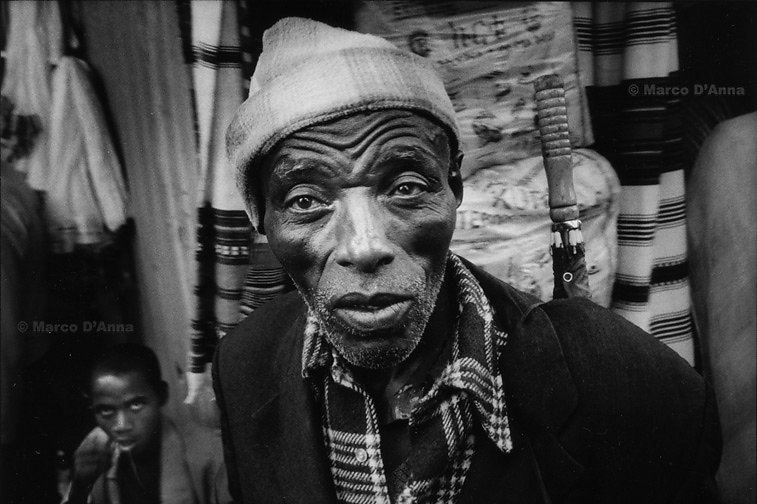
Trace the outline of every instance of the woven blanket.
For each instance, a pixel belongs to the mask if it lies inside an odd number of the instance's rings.
[[[595,149],[608,158],[618,174],[622,187],[618,225],[618,269],[613,295],[612,309],[669,345],[691,364],[696,362],[690,311],[685,219],[680,101],[677,96],[656,94],[648,90],[675,85],[678,67],[676,24],[673,6],[668,3],[644,3],[614,4],[579,2],[573,4],[579,51],[579,72],[589,95],[596,142]]]
[[[195,313],[192,323],[188,381],[189,388],[188,401],[192,401],[203,387],[208,387],[207,365],[212,358],[216,343],[248,313],[291,285],[288,278],[270,251],[264,236],[254,234],[225,157],[225,132],[234,112],[246,95],[253,66],[249,40],[250,28],[239,22],[250,19],[247,2],[223,2],[194,1],[179,6],[185,36],[186,56],[192,61],[198,147],[201,175],[198,209],[196,264]],[[240,47],[240,35],[245,43],[246,51]]]

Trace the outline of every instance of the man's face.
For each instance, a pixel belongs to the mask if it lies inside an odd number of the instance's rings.
[[[462,196],[458,167],[450,161],[448,138],[439,126],[417,115],[399,110],[356,115],[303,130],[283,140],[267,159],[262,172],[265,201],[264,225],[270,246],[325,329],[330,342],[350,364],[369,369],[385,369],[401,363],[418,344],[435,305],[444,275],[448,248],[454,228],[456,209]]]
[[[147,448],[158,441],[157,437],[161,420],[161,400],[156,391],[147,382],[142,374],[137,372],[119,373],[106,372],[95,376],[92,382],[92,406],[97,423],[120,448],[138,454],[145,452]]]

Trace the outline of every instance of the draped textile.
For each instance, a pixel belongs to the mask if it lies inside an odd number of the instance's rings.
[[[682,158],[683,142],[679,96],[663,91],[677,84],[678,54],[675,14],[671,3],[601,3],[575,2],[574,19],[578,39],[580,72],[589,97],[596,142],[594,148],[608,158],[618,173],[622,188],[618,232],[618,268],[613,293],[612,309],[671,347],[693,366],[696,360],[690,305],[686,236],[684,172]]]
[[[83,61],[63,54],[63,29],[57,2],[14,2],[9,5],[10,25],[7,47],[7,59],[2,94],[9,99],[18,115],[27,119],[37,134],[33,148],[15,160],[15,168],[25,173],[31,188],[46,193],[45,213],[54,252],[72,252],[75,246],[101,244],[109,239],[107,231],[114,231],[126,222],[126,186],[112,140],[109,135],[104,113],[91,81],[90,69]]]
[[[190,372],[202,372],[207,354],[211,352],[218,334],[217,330],[238,323],[238,304],[241,297],[241,282],[249,257],[250,227],[243,210],[242,202],[233,184],[233,178],[224,173],[224,129],[234,111],[243,98],[236,13],[234,3],[198,1],[191,3],[191,37],[194,60],[193,77],[200,171],[198,225],[196,300],[196,307],[190,356]]]
[[[201,169],[200,193],[198,197],[195,303],[192,325],[187,382],[189,386],[188,402],[192,402],[201,389],[211,394],[207,364],[211,361],[216,342],[250,312],[281,292],[293,289],[293,285],[268,247],[267,240],[252,229],[235,188],[233,174],[229,173],[224,154],[225,131],[233,112],[249,93],[249,84],[261,46],[261,34],[277,18],[287,14],[320,19],[333,25],[344,26],[351,22],[351,12],[347,0],[331,0],[327,10],[320,3],[270,4],[263,5],[247,0],[177,0],[185,58],[193,67],[197,138]]]
[[[33,117],[39,128],[39,135],[35,140],[37,148],[31,150],[27,156],[18,159],[15,164],[16,169],[27,174],[27,181],[33,189],[44,192],[48,187],[51,166],[48,150],[49,128],[51,104],[51,67],[62,55],[62,26],[60,13],[57,2],[25,2],[8,2],[9,24],[6,43],[6,61],[2,89],[2,94],[10,99],[14,106],[16,115]]]
[[[91,70],[85,62],[77,58],[66,56],[60,59],[53,78],[49,139],[50,170],[46,182],[47,188],[46,209],[49,232],[54,252],[72,252],[76,244],[89,245],[103,243],[109,240],[108,231],[113,232],[126,223],[127,209],[127,191],[120,164],[112,141],[109,135],[105,116],[91,81]]]
[[[249,77],[253,69],[251,53],[240,48],[240,37],[249,38],[250,30],[239,21],[247,19],[248,2],[194,0],[187,4],[179,4],[183,28],[190,27],[191,58],[193,78],[199,162],[201,171],[197,231],[195,304],[190,347],[188,383],[189,387],[188,402],[192,402],[198,393],[209,386],[209,375],[205,372],[217,342],[247,314],[288,286],[288,278],[270,251],[264,236],[255,233],[244,210],[244,205],[225,157],[225,131],[236,109],[246,97]]]

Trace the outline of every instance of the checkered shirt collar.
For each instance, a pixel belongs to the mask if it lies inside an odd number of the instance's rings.
[[[505,454],[513,450],[501,373],[498,367],[499,354],[508,336],[494,325],[492,309],[480,285],[458,257],[450,253],[448,261],[448,275],[455,282],[458,302],[457,325],[450,361],[414,409],[410,419],[411,426],[432,431],[442,446],[447,445],[447,458],[443,460],[415,460],[415,471],[398,500],[404,503],[426,502],[431,495],[445,496],[435,502],[454,502],[465,479],[474,448],[473,425],[477,421],[489,439]],[[358,502],[369,496],[375,502],[389,502],[381,456],[377,416],[372,401],[352,375],[349,367],[327,341],[316,318],[309,314],[305,332],[302,375],[313,383],[323,399],[323,427],[338,497],[341,502]],[[364,404],[363,414],[351,419],[344,419],[345,394],[352,395],[352,406]],[[351,464],[346,454],[360,452],[364,454],[364,464]]]

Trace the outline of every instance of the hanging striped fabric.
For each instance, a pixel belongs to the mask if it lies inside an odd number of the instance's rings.
[[[573,4],[579,51],[579,68],[590,99],[596,141],[595,148],[610,160],[622,183],[621,206],[618,222],[618,268],[613,294],[612,309],[670,346],[691,364],[695,365],[695,352],[690,312],[684,203],[685,199],[683,179],[683,140],[679,96],[659,91],[678,84],[677,30],[674,9],[670,3],[643,3],[613,4],[580,2]]]

